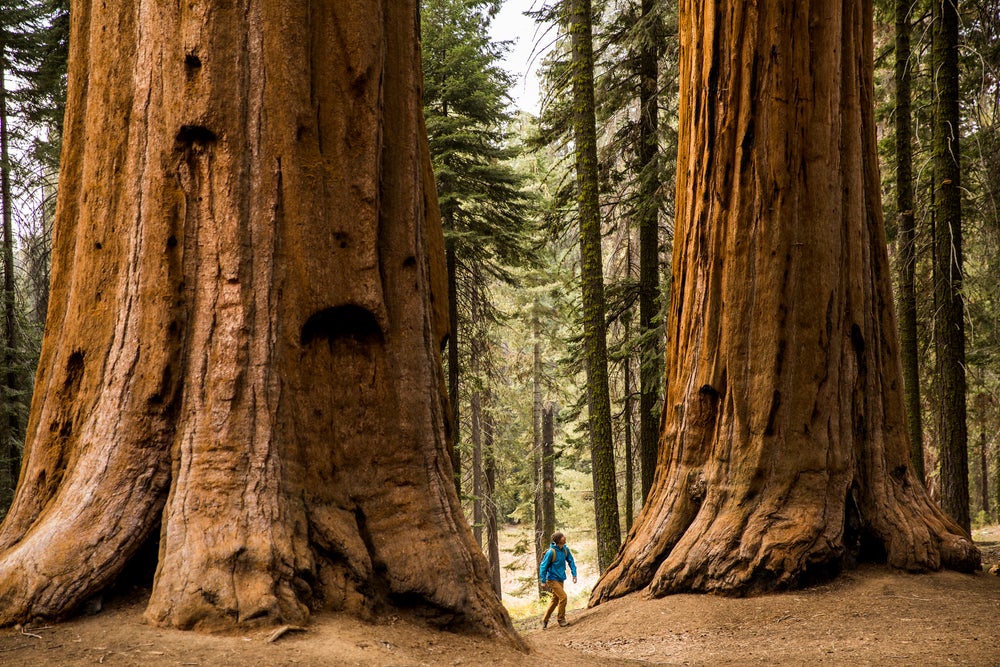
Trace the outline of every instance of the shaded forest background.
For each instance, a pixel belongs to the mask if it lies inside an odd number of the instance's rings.
[[[592,493],[597,526],[613,526],[596,540],[598,554],[628,530],[652,481],[662,392],[663,322],[670,280],[678,75],[676,2],[648,0],[594,2],[592,11],[597,170],[595,186],[600,215],[598,245],[582,243],[574,120],[579,107],[571,77],[572,27],[581,18],[568,2],[535,3],[544,88],[538,117],[511,109],[509,95],[514,78],[502,68],[506,45],[489,39],[489,23],[502,3],[473,0],[424,0],[421,13],[425,85],[425,112],[446,237],[453,325],[446,360],[456,439],[456,482],[480,544],[494,565],[494,586],[500,591],[499,531],[503,524],[518,524],[535,537],[518,548],[539,555],[566,509],[555,490],[587,474],[596,488],[612,488],[614,503]],[[933,2],[875,2],[877,119],[889,250],[901,281],[912,275],[915,309],[909,334],[915,347],[919,392],[915,436],[927,486],[937,497],[942,487],[940,460],[956,414],[949,408],[958,397],[964,404],[966,440],[959,445],[968,471],[963,480],[972,527],[1000,521],[1000,313],[996,287],[1000,282],[1000,0],[969,0],[959,5],[959,142],[961,146],[961,230],[960,327],[965,337],[965,390],[960,397],[945,395],[934,342],[944,312],[935,288],[941,213],[935,204],[934,115],[940,112]],[[47,302],[52,227],[58,176],[68,34],[68,3],[61,0],[0,0],[0,119],[2,123],[3,333],[0,361],[0,517],[6,511],[16,484]],[[609,405],[607,443],[595,442],[592,373],[605,367]],[[599,257],[600,303],[584,298],[585,260]],[[590,344],[583,322],[597,312],[607,340],[603,351]],[[909,90],[909,139],[899,126],[902,81]],[[900,190],[912,188],[912,203],[900,208]],[[595,456],[605,444],[612,457]]]

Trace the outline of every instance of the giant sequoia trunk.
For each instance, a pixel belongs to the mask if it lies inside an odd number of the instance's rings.
[[[687,590],[741,593],[792,586],[833,574],[854,558],[874,557],[908,570],[977,568],[980,559],[968,536],[932,503],[910,468],[888,264],[880,207],[872,103],[871,2],[862,0],[801,4],[787,0],[703,5],[686,0],[681,8],[682,81],[675,251],[667,367],[668,386],[658,470],[653,490],[625,546],[592,593],[592,604],[645,587],[652,596]]]
[[[324,2],[251,0],[235,3],[74,2],[69,101],[54,254],[52,301],[17,497],[0,533],[0,623],[61,616],[112,581],[147,538],[159,530],[159,557],[147,617],[157,625],[208,628],[255,622],[303,622],[311,609],[341,609],[367,615],[389,606],[414,608],[439,622],[514,637],[508,619],[491,588],[487,563],[474,545],[452,482],[440,348],[448,327],[443,242],[423,128],[415,1]]]

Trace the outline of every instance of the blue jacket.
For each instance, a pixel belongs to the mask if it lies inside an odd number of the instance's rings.
[[[565,581],[566,577],[566,564],[568,563],[572,573],[573,577],[577,577],[577,570],[573,556],[568,546],[558,547],[552,542],[549,548],[545,553],[542,559],[539,570],[541,582],[556,581]]]

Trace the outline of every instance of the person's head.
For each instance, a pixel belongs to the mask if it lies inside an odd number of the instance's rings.
[[[551,537],[551,542],[558,546],[563,546],[565,543],[565,536],[560,532],[554,532]]]

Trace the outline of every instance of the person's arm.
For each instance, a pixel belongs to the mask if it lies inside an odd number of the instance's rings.
[[[571,551],[567,545],[567,559],[571,570],[574,583],[576,583],[577,577],[577,570],[574,558]]]

